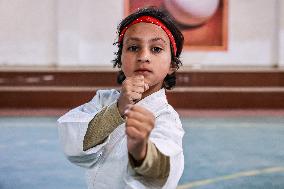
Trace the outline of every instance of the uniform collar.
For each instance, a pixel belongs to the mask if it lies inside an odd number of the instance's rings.
[[[155,114],[165,106],[169,104],[168,103],[166,96],[164,87],[158,91],[151,94],[152,95],[147,96],[138,102],[137,105],[139,105],[147,109],[153,113]]]

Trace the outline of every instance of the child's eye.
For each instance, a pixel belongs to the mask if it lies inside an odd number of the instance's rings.
[[[129,51],[135,52],[138,51],[138,46],[133,45],[131,46],[130,46],[126,49]]]
[[[154,53],[160,53],[163,49],[159,47],[153,47],[152,50]]]

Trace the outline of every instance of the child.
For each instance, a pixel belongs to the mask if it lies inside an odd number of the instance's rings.
[[[171,89],[175,84],[175,72],[181,64],[179,57],[181,53],[183,44],[183,36],[166,13],[156,8],[151,7],[141,9],[125,18],[118,27],[118,50],[113,65],[121,69],[117,80],[121,85],[121,90],[99,90],[91,101],[76,108],[63,115],[58,121],[60,139],[66,156],[71,162],[83,167],[87,168],[88,189],[109,189],[132,188],[138,189],[149,188],[163,188],[172,189],[176,188],[184,167],[184,159],[182,147],[182,139],[184,132],[178,115],[168,103],[165,94],[165,89]]]

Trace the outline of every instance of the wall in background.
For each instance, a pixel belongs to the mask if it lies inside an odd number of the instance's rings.
[[[43,0],[39,1],[35,0],[1,0],[0,5],[0,66],[26,66],[30,65],[41,66],[111,66],[111,61],[116,48],[112,45],[116,38],[116,26],[123,17],[123,11],[124,0],[118,0],[114,1],[110,0],[99,1],[87,0],[80,1],[78,0]],[[280,0],[229,0],[229,16],[228,51],[184,51],[182,58],[185,66],[201,67],[204,66],[266,66],[264,67],[284,66],[284,3]]]
[[[56,55],[57,47],[56,12],[56,0],[43,0],[39,1],[35,0],[0,0],[0,65],[26,65],[30,64],[35,65],[48,65],[57,61]]]
[[[278,34],[278,39],[277,37],[278,45],[278,63],[280,67],[284,67],[284,1],[279,0],[278,3],[278,8],[279,16],[277,17],[277,21],[279,28],[277,28]]]

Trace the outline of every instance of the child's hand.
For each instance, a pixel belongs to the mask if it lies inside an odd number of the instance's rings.
[[[122,117],[125,110],[126,110],[126,106],[130,104],[134,104],[142,98],[142,93],[147,90],[148,90],[149,86],[144,82],[144,76],[142,75],[138,75],[131,77],[127,77],[122,84],[121,92],[120,96],[118,100],[118,108],[121,116],[122,114]]]
[[[143,161],[146,155],[147,149],[147,144],[149,136],[151,132],[154,127],[155,122],[155,118],[153,114],[149,111],[141,106],[135,105],[127,109],[125,113],[126,119],[126,124],[127,143],[128,151],[137,162],[142,161]]]

